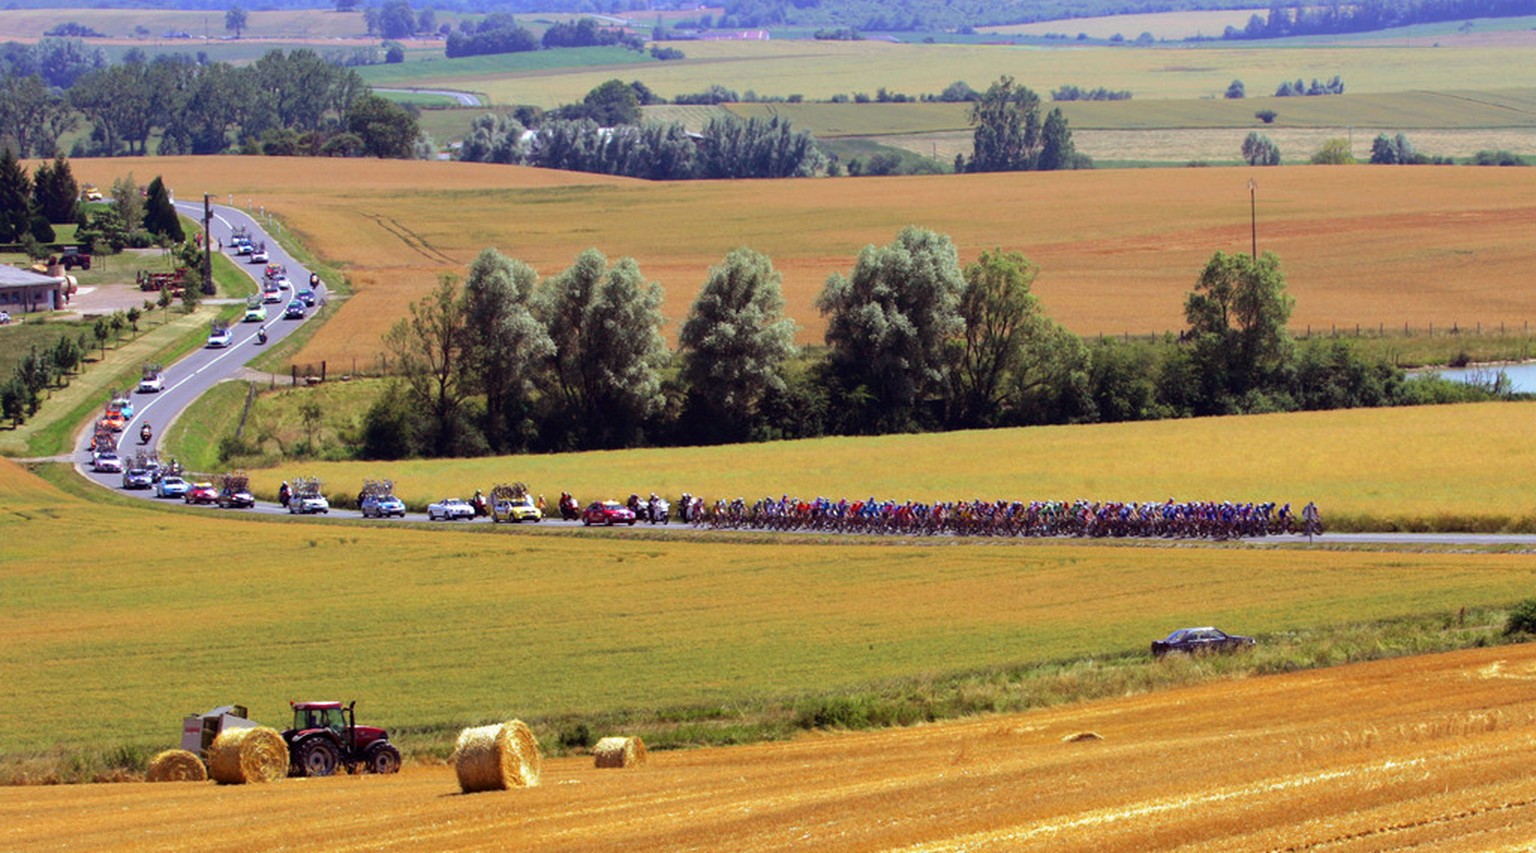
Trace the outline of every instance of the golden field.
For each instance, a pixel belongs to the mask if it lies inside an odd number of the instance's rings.
[[[182,715],[229,702],[244,704],[263,722],[281,722],[290,698],[357,699],[368,720],[399,729],[405,751],[440,755],[460,725],[514,717],[544,721],[537,734],[549,741],[560,719],[695,709],[705,720],[731,722],[737,709],[794,702],[907,678],[1136,654],[1175,625],[1213,623],[1254,634],[1277,634],[1505,604],[1530,595],[1530,555],[1109,546],[1068,543],[1000,547],[997,543],[776,540],[768,544],[721,537],[651,539],[505,528],[274,519],[179,505],[88,501],[62,492],[0,460],[0,579],[0,659],[13,700],[0,718],[0,771],[47,764],[50,756],[170,746]],[[110,722],[60,726],[86,707],[110,707]],[[1338,660],[1326,646],[1296,653],[1308,660]]]
[[[310,474],[321,476],[334,496],[354,494],[365,478],[393,478],[401,498],[419,507],[444,496],[468,497],[499,482],[523,481],[553,504],[562,490],[590,500],[656,492],[674,500],[682,492],[715,498],[780,496],[922,500],[1214,500],[1291,502],[1296,510],[1310,500],[1318,503],[1328,521],[1370,519],[1375,529],[1418,529],[1433,521],[1459,520],[1454,529],[1536,529],[1536,491],[1513,471],[1536,470],[1536,449],[1530,442],[1536,403],[1489,403],[1467,405],[1372,409],[870,437],[841,437],[713,447],[669,448],[487,458],[293,464],[258,475],[254,487],[271,500],[281,479]]]
[[[707,850],[1138,851],[1168,849],[1523,850],[1536,835],[1536,784],[1529,775],[1529,756],[1536,743],[1536,646],[1527,645],[1366,664],[1116,699],[1071,707],[876,732],[809,735],[788,743],[657,753],[641,769],[601,770],[586,756],[545,760],[540,787],[462,796],[450,767],[409,767],[397,776],[288,780],[239,788],[187,783],[0,788],[6,848],[19,851],[77,849],[251,851],[311,844],[330,850]]]
[[[889,243],[903,226],[917,224],[952,236],[964,262],[995,246],[1023,252],[1041,267],[1035,289],[1049,315],[1081,335],[1161,332],[1183,328],[1182,301],[1213,251],[1245,252],[1250,246],[1248,179],[1256,178],[1259,248],[1280,254],[1296,304],[1293,329],[1377,327],[1523,324],[1536,318],[1536,291],[1526,286],[1536,251],[1528,237],[1536,223],[1536,170],[1457,167],[1337,167],[1225,168],[846,179],[662,183],[485,164],[206,157],[74,162],[78,179],[103,184],[131,170],[143,179],[160,173],[183,200],[209,191],[218,200],[273,210],[308,249],[345,272],[357,293],[297,357],[300,362],[366,363],[377,354],[380,335],[445,272],[462,275],[481,248],[494,247],[552,276],[584,249],[596,246],[611,258],[631,255],[668,292],[663,308],[674,336],[709,268],[736,246],[767,252],[783,275],[787,313],[801,325],[801,342],[820,342],[824,323],[811,305],[829,273],[849,271],[863,245]]]

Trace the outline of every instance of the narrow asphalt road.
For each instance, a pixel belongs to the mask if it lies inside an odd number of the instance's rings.
[[[475,107],[483,105],[479,97],[473,93],[458,90],[436,89],[424,89],[411,87],[401,88],[386,88],[374,87],[372,91],[379,92],[408,93],[419,94],[438,95],[455,99],[460,106]]]

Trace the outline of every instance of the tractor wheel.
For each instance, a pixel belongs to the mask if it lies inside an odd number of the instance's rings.
[[[297,757],[299,767],[303,776],[310,777],[319,777],[330,776],[336,771],[340,757],[335,745],[321,737],[314,737],[300,745]]]
[[[398,750],[392,744],[385,742],[376,744],[368,749],[364,761],[366,769],[369,773],[386,774],[398,772],[401,765],[401,756]]]

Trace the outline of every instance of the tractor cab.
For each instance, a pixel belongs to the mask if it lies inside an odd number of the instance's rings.
[[[350,709],[342,706],[340,702],[311,702],[309,703],[292,703],[294,715],[292,730],[299,732],[308,732],[313,730],[328,729],[339,734],[347,731],[351,726],[348,719]]]

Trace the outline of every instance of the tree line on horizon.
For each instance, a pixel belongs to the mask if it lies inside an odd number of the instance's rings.
[[[1293,309],[1277,256],[1214,253],[1184,300],[1185,330],[1148,344],[1085,340],[1046,317],[1031,289],[1038,270],[1023,254],[994,248],[963,267],[951,239],[934,231],[908,226],[887,246],[865,246],[849,272],[830,275],[815,303],[828,325],[821,348],[796,347],[794,321],[784,316],[780,277],[767,255],[737,248],[710,269],[670,351],[662,332],[662,288],[627,257],[613,263],[595,248],[582,252],[565,271],[543,279],[525,263],[487,248],[473,262],[464,281],[446,275],[381,341],[394,378],[363,418],[356,453],[376,459],[693,444],[1027,425],[1108,422],[1194,416],[1466,401],[1498,397],[1502,389],[1473,387],[1435,377],[1409,377],[1393,364],[1365,359],[1343,340],[1297,345],[1285,328]]]

